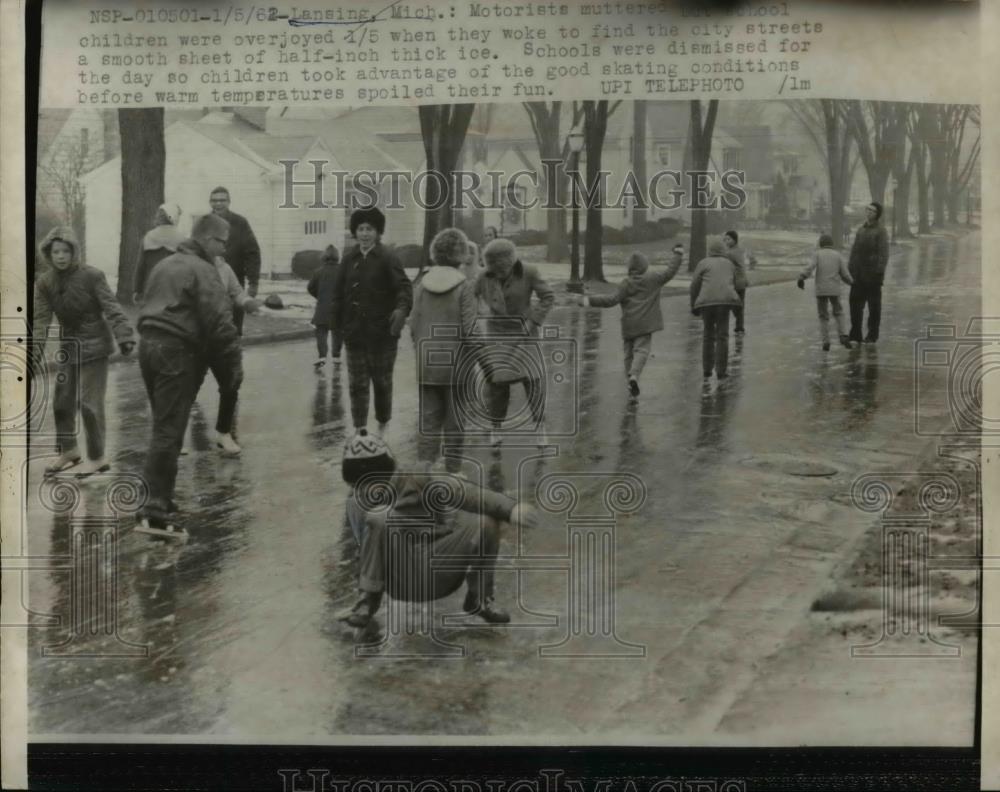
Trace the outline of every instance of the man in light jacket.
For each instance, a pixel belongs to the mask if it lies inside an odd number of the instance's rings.
[[[705,379],[711,377],[714,368],[719,380],[727,378],[728,358],[728,334],[729,314],[734,306],[741,304],[736,289],[737,265],[727,255],[726,247],[722,240],[716,239],[710,242],[708,256],[699,262],[692,276],[690,295],[692,312],[703,319],[703,371]]]

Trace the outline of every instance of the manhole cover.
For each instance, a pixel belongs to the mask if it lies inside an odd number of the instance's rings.
[[[765,454],[752,456],[742,460],[743,464],[763,471],[803,477],[828,477],[836,475],[839,471],[830,465],[810,459],[783,454]]]

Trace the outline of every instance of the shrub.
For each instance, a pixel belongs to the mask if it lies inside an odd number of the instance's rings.
[[[670,238],[680,233],[683,228],[683,223],[676,218],[670,217],[662,217],[655,222],[662,227],[664,232],[664,238]]]
[[[547,243],[547,231],[539,229],[525,229],[510,236],[510,240],[517,246],[530,246],[543,245]]]
[[[602,241],[604,245],[619,245],[625,243],[625,237],[624,232],[620,229],[605,225],[602,231]]]
[[[422,246],[415,244],[406,244],[394,247],[394,251],[399,259],[404,269],[419,269],[424,263],[424,252]]]
[[[322,266],[322,259],[323,251],[317,250],[303,250],[295,253],[292,258],[291,269],[294,276],[300,279],[309,280],[319,267]]]

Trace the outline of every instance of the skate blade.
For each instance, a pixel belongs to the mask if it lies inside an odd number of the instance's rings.
[[[138,525],[134,527],[134,532],[160,538],[164,538],[183,543],[187,543],[189,536],[185,530],[172,530],[156,528],[150,526]]]

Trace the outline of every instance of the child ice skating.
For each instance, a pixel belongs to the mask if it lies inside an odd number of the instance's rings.
[[[332,363],[339,366],[341,360],[342,338],[334,327],[333,310],[333,293],[340,262],[340,253],[333,244],[327,246],[322,258],[322,264],[313,275],[307,285],[308,293],[317,300],[312,322],[315,328],[318,357],[313,367],[319,372],[323,370],[329,350],[328,339],[332,339]]]
[[[675,250],[670,263],[666,268],[650,269],[648,260],[642,253],[633,253],[629,260],[628,276],[620,283],[615,293],[607,296],[581,296],[581,304],[585,307],[605,308],[621,304],[622,315],[621,320],[626,375],[631,398],[638,397],[640,391],[639,380],[650,353],[652,334],[663,329],[663,319],[660,304],[661,289],[677,272],[684,258]]]
[[[829,234],[823,234],[819,240],[819,249],[814,253],[810,263],[805,266],[798,277],[797,286],[803,290],[805,282],[815,271],[815,290],[822,345],[824,352],[830,350],[830,343],[828,306],[837,324],[840,343],[850,349],[852,345],[848,336],[844,314],[840,298],[840,282],[852,285],[853,281],[843,257],[833,246],[833,239]]]

